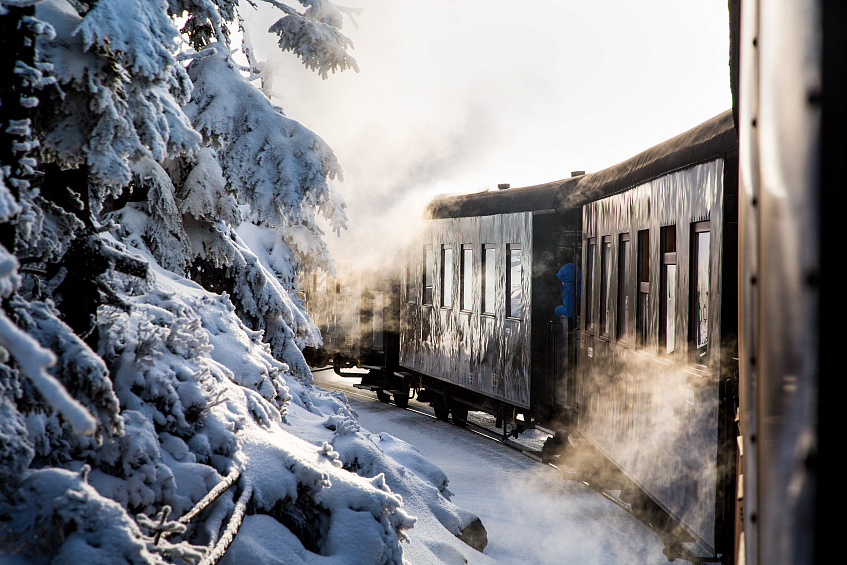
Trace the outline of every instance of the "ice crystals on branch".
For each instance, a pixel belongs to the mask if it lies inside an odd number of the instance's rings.
[[[288,14],[276,22],[269,28],[270,32],[276,34],[279,38],[278,44],[283,50],[290,51],[299,56],[307,67],[319,73],[322,78],[327,78],[328,73],[352,69],[358,72],[358,66],[355,59],[346,51],[353,46],[352,41],[338,31],[344,21],[340,9],[330,2],[316,0],[305,3],[310,6],[302,15],[290,9],[284,10]]]
[[[249,205],[255,222],[276,227],[292,225],[314,218],[315,208],[323,214],[334,214],[335,195],[326,180],[341,177],[341,168],[334,154],[322,139],[299,123],[286,117],[259,91],[244,80],[224,50],[219,50],[216,55],[193,61],[187,69],[194,85],[191,101],[185,108],[195,127],[218,151],[224,175],[237,192],[239,201]]]
[[[223,563],[259,562],[263,548],[251,535],[268,525],[285,544],[274,557],[287,562],[403,563],[402,542],[415,521],[402,506],[422,490],[408,473],[359,428],[344,398],[315,388],[300,348],[321,340],[298,295],[297,272],[333,267],[316,215],[324,216],[335,233],[346,227],[345,203],[330,182],[342,175],[336,157],[322,139],[286,115],[245,79],[230,57],[229,27],[238,23],[236,0],[0,0],[12,42],[26,52],[0,79],[3,110],[15,106],[15,115],[0,113],[0,136],[9,142],[0,162],[0,486],[0,550],[40,562],[142,564],[209,562],[234,544]],[[321,74],[357,67],[345,50],[352,45],[338,30],[352,11],[323,0],[302,0],[304,13],[272,0],[287,15],[275,25],[281,44]],[[451,533],[463,520],[442,487],[426,484],[425,506]],[[183,16],[189,50],[172,23]],[[220,495],[201,512],[191,513],[212,491]],[[418,461],[414,473],[437,476]],[[251,70],[263,71],[251,54]]]
[[[175,59],[177,31],[167,16],[165,2],[141,0],[101,0],[81,18],[65,0],[50,0],[37,5],[38,16],[52,25],[56,31],[56,40],[38,39],[39,51],[42,61],[53,65],[59,89],[44,92],[51,111],[41,114],[45,156],[66,166],[88,166],[94,179],[95,197],[101,201],[109,196],[117,196],[131,179],[131,162],[145,156],[161,161],[171,154],[196,148],[200,140],[180,106],[190,97],[191,86],[187,76]]]

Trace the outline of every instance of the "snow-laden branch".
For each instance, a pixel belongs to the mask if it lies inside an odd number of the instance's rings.
[[[181,52],[176,55],[176,60],[180,62],[204,58],[211,55],[215,55],[217,53],[217,49],[213,47],[207,48],[199,51],[185,52]]]
[[[72,397],[58,380],[49,374],[46,369],[55,364],[55,356],[48,350],[43,348],[31,337],[15,326],[4,313],[0,312],[0,345],[6,348],[17,361],[21,370],[29,379],[46,401],[63,416],[77,433],[92,434],[96,431],[96,420],[85,407]]]
[[[37,5],[44,0],[0,0],[0,16],[5,16],[8,12],[8,8],[22,8],[31,7]]]

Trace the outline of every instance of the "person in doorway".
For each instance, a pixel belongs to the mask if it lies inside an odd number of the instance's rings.
[[[555,313],[561,316],[565,316],[569,318],[568,323],[569,327],[573,327],[577,315],[578,301],[581,295],[580,274],[579,268],[573,263],[567,263],[555,274],[561,283],[562,297],[562,304],[555,307]]]

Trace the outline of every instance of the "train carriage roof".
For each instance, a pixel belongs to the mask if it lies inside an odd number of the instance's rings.
[[[533,186],[467,194],[437,196],[428,206],[424,217],[430,219],[475,216],[553,209],[564,210],[581,206],[590,201],[617,193],[671,172],[713,159],[737,148],[737,136],[731,109],[687,131],[649,149],[621,163],[597,172]]]

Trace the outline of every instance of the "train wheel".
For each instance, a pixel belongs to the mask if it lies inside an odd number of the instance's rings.
[[[379,401],[385,403],[389,403],[390,399],[390,395],[380,388],[376,392],[377,397]]]
[[[556,433],[545,441],[542,447],[541,453],[542,463],[559,463],[568,444],[566,438],[558,433]]]
[[[393,397],[396,405],[401,408],[405,408],[408,406],[409,396],[408,394],[394,393]]]
[[[437,419],[443,421],[447,421],[449,416],[449,409],[448,407],[442,398],[439,398],[433,402],[432,405],[435,415]]]
[[[461,406],[454,406],[451,410],[453,424],[462,427],[466,427],[468,420],[468,408]]]

